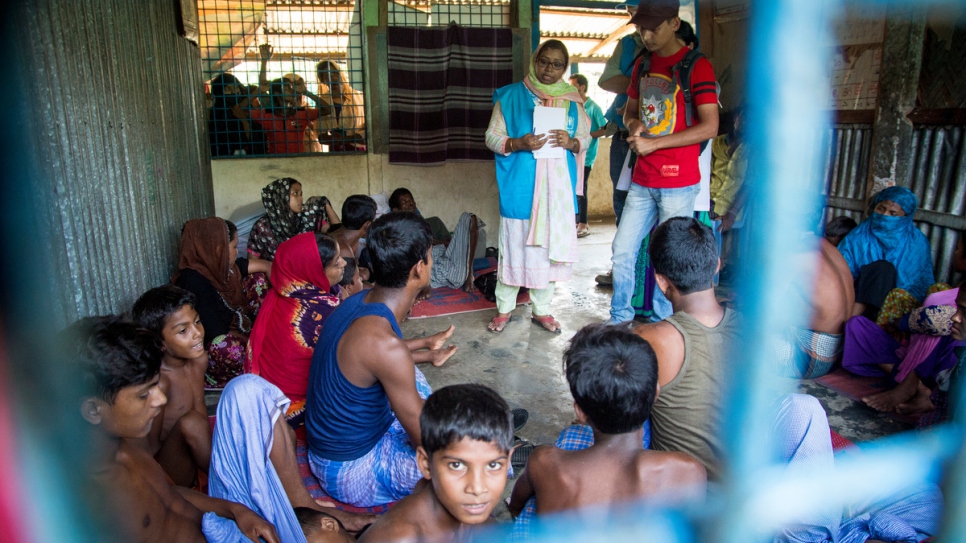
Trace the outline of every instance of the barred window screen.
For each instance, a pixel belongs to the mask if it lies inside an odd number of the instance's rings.
[[[510,0],[397,0],[389,2],[388,13],[388,26],[445,26],[455,24],[463,27],[486,28],[510,27]]]
[[[308,0],[199,0],[200,43],[206,86],[210,150],[212,158],[366,152],[366,135],[361,12],[358,0],[328,0],[324,2]]]

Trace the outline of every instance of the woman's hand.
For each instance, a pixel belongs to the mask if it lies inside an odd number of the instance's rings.
[[[543,147],[547,141],[547,137],[543,135],[537,136],[531,133],[518,138],[511,138],[506,148],[510,151],[532,151],[537,150]]]
[[[552,146],[557,147],[561,147],[576,153],[579,151],[579,142],[569,136],[569,133],[565,130],[561,130],[551,130],[550,133],[549,140]]]

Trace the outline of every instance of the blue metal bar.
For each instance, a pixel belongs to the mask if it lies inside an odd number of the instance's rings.
[[[531,33],[531,51],[535,53],[540,43],[540,12],[541,4],[540,0],[532,0],[532,10]]]

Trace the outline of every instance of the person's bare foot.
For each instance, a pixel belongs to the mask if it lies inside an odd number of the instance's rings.
[[[900,383],[890,390],[862,398],[863,402],[874,409],[884,412],[895,412],[898,405],[907,402],[915,396],[920,381],[914,372],[910,372],[910,374]]]
[[[902,414],[915,414],[928,412],[934,410],[935,406],[930,399],[931,394],[931,390],[920,382],[917,388],[916,393],[912,399],[896,406],[896,412]]]
[[[428,337],[429,343],[429,350],[433,351],[441,349],[453,334],[455,330],[455,325],[450,325],[447,329],[443,331]]]
[[[472,272],[464,284],[462,288],[465,292],[470,293],[474,293],[478,291],[478,289],[475,285],[474,280]]]
[[[430,297],[432,293],[432,287],[427,286],[421,290],[417,295],[415,301],[417,303],[426,299]]]
[[[428,352],[430,356],[429,362],[436,367],[442,366],[447,360],[455,354],[459,347],[455,345],[451,345],[445,348],[430,350]]]

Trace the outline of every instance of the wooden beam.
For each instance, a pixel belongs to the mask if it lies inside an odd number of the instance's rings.
[[[616,22],[621,21],[626,22],[629,18],[624,10],[619,11],[605,10],[607,11],[597,10],[581,10],[570,8],[549,8],[542,5],[541,8],[542,13],[563,16],[578,16],[584,18],[590,18],[614,20]]]
[[[832,118],[832,122],[838,124],[873,124],[875,120],[875,110],[833,110],[829,112]]]
[[[328,53],[320,52],[307,52],[303,53],[283,52],[276,51],[272,55],[272,61],[299,60],[311,59],[315,61],[329,59],[344,62],[347,57],[346,52],[342,51]],[[246,51],[244,60],[256,62],[261,61],[258,52]]]
[[[635,27],[628,25],[627,26],[613,32],[606,38],[597,45],[585,53],[585,56],[592,56],[608,45],[617,41],[635,31]]]
[[[906,117],[915,125],[950,125],[961,126],[966,125],[966,109],[959,108],[930,109],[915,107]]]

